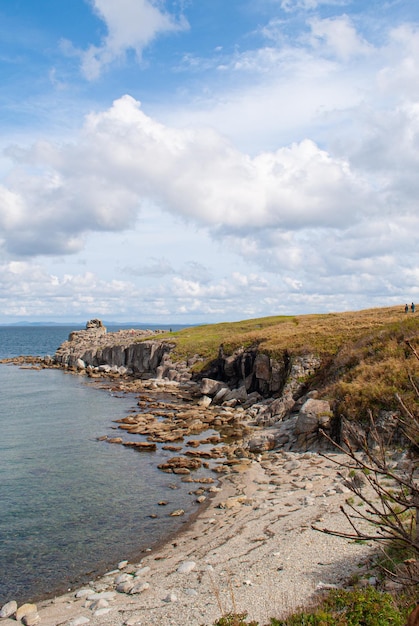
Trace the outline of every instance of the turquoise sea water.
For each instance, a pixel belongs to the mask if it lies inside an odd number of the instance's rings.
[[[0,605],[12,599],[28,601],[59,592],[114,567],[120,560],[132,557],[166,537],[184,524],[186,518],[169,518],[170,509],[184,508],[187,513],[195,510],[194,496],[189,495],[190,485],[181,482],[176,476],[166,474],[156,469],[157,464],[171,456],[170,452],[143,453],[97,440],[101,435],[116,435],[114,420],[127,414],[137,403],[135,396],[114,397],[110,392],[95,388],[86,378],[67,374],[60,370],[31,370],[3,364],[0,368],[0,568]],[[52,354],[68,333],[68,329],[53,328],[48,331],[37,327],[20,329],[2,327],[0,331],[0,358],[14,354]],[[61,332],[65,334],[51,348],[39,349],[39,341],[45,346],[56,341]],[[169,502],[167,507],[159,507],[158,502],[163,499]],[[149,514],[158,514],[158,519],[151,519]]]

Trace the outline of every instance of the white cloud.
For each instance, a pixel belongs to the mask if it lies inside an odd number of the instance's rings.
[[[348,16],[344,15],[336,18],[322,19],[314,19],[310,21],[311,31],[311,42],[314,48],[321,44],[325,46],[325,51],[334,57],[346,61],[355,56],[363,56],[373,53],[373,48],[366,40],[359,36],[351,20]]]
[[[280,3],[281,9],[287,12],[292,12],[301,10],[308,11],[312,11],[318,8],[323,5],[338,6],[343,6],[349,3],[350,0],[281,0]]]
[[[126,309],[165,313],[176,310],[179,315],[255,315],[289,311],[291,306],[318,307],[321,292],[323,309],[357,308],[419,292],[412,267],[418,262],[419,218],[417,211],[419,152],[419,36],[415,28],[405,26],[389,31],[386,43],[374,48],[358,33],[348,17],[310,21],[310,34],[292,44],[271,38],[269,47],[237,53],[225,62],[223,71],[234,86],[209,94],[208,101],[190,98],[182,112],[173,102],[149,116],[131,96],[119,97],[109,109],[91,113],[71,143],[38,142],[28,149],[10,147],[6,154],[13,162],[0,189],[0,238],[4,255],[19,257],[47,254],[63,255],[79,250],[99,232],[102,242],[108,234],[136,228],[143,235],[142,244],[120,245],[116,254],[109,238],[104,263],[114,271],[118,255],[119,269],[129,280],[105,282],[99,280],[100,270],[80,275],[75,271],[40,279],[45,293],[57,293],[64,285],[92,308],[95,300],[103,315],[113,306],[112,293],[124,294]],[[230,260],[225,272],[214,248],[184,253],[194,237],[183,238],[186,223],[211,234],[220,247],[241,257],[239,270]],[[32,282],[19,273],[23,293]],[[148,223],[140,222],[145,212],[151,217]],[[167,224],[159,211],[171,214]],[[180,261],[175,248],[183,248]],[[91,269],[92,253],[85,266]],[[364,293],[369,302],[359,300]]]
[[[124,57],[128,50],[133,50],[140,61],[143,50],[158,36],[165,33],[173,32],[187,28],[187,23],[185,19],[177,19],[172,15],[159,9],[158,4],[150,0],[100,0],[91,0],[93,9],[105,24],[108,32],[99,46],[92,45],[81,55],[82,61],[82,71],[88,80],[96,79],[106,67],[115,61]]]
[[[351,220],[357,206],[372,199],[362,178],[355,178],[346,160],[336,159],[309,140],[251,158],[236,149],[219,135],[207,129],[176,129],[167,127],[146,116],[132,97],[126,96],[115,102],[107,112],[89,115],[82,134],[73,145],[57,146],[43,143],[34,145],[29,151],[10,151],[17,164],[8,175],[7,206],[12,204],[20,207],[17,217],[10,221],[11,209],[2,209],[3,218],[0,222],[8,250],[18,254],[70,252],[81,246],[83,233],[93,230],[121,230],[133,224],[141,204],[151,200],[170,211],[221,232],[271,228],[299,229],[303,226],[325,226],[342,227]]]

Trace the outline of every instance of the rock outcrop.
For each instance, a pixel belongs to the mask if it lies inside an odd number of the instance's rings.
[[[165,360],[165,356],[173,349],[174,345],[168,342],[155,339],[161,331],[143,330],[124,330],[109,334],[100,320],[92,320],[87,323],[85,330],[75,331],[70,334],[68,341],[64,342],[57,350],[54,358],[56,363],[62,366],[86,371],[90,373],[95,370],[103,373],[124,374],[128,373],[140,376],[150,377],[157,376],[157,370]]]
[[[243,388],[247,394],[257,393],[262,397],[267,397],[288,394],[295,394],[303,385],[307,378],[317,370],[322,362],[315,355],[293,356],[286,349],[281,356],[275,359],[262,352],[256,347],[247,349],[241,348],[230,355],[225,355],[223,346],[220,346],[218,357],[206,371],[207,377],[223,383],[231,389],[238,389]],[[219,386],[217,392],[223,387]],[[213,394],[211,389],[209,395]]]
[[[61,366],[96,376],[106,375],[112,377],[127,376],[171,383],[185,383],[194,378],[194,393],[199,396],[197,406],[202,410],[221,408],[225,410],[241,410],[240,416],[233,418],[225,433],[236,438],[243,437],[247,427],[242,426],[248,421],[264,433],[250,436],[242,449],[247,453],[256,454],[279,447],[291,450],[299,449],[303,450],[319,448],[325,443],[320,431],[331,432],[333,414],[329,403],[317,397],[317,392],[307,393],[309,379],[321,365],[320,359],[314,355],[291,355],[287,350],[277,359],[258,351],[257,347],[239,349],[230,355],[226,355],[222,345],[216,360],[202,373],[193,377],[191,367],[198,360],[197,355],[187,361],[175,362],[171,354],[176,344],[158,337],[160,331],[130,330],[108,333],[100,320],[90,320],[84,330],[72,332],[68,340],[61,345],[55,355],[55,362]],[[134,433],[146,435],[149,440],[169,443],[181,439],[184,433],[178,433],[168,421],[156,423],[124,425],[124,429]],[[217,428],[223,424],[219,414],[214,414],[212,427]],[[186,472],[191,469],[187,467],[165,468],[170,471]],[[198,433],[209,426],[204,420],[199,420]],[[192,425],[188,423],[188,432],[193,433]],[[134,442],[129,441],[124,444],[135,447]],[[139,449],[152,449],[146,446],[135,446]],[[197,466],[200,461],[194,457]]]

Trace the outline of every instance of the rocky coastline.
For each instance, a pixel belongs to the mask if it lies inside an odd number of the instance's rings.
[[[309,601],[314,592],[335,584],[343,584],[355,572],[363,571],[368,584],[374,584],[374,576],[370,575],[372,546],[350,547],[341,539],[311,531],[311,523],[322,521],[341,527],[344,521],[338,510],[347,490],[337,464],[317,455],[326,451],[328,457],[337,455],[321,432],[331,432],[333,421],[332,407],[313,390],[307,392],[305,382],[321,364],[314,354],[292,359],[286,353],[281,363],[255,351],[241,351],[226,357],[221,348],[218,358],[206,375],[194,376],[192,368],[199,356],[178,363],[172,360],[173,343],[159,336],[160,332],[131,330],[107,333],[100,320],[91,320],[84,331],[74,331],[51,358],[12,360],[29,367],[59,367],[78,375],[85,375],[117,393],[136,393],[139,408],[118,422],[116,437],[103,437],[112,445],[123,445],[147,454],[159,445],[174,454],[158,469],[183,476],[203,511],[178,538],[135,563],[121,562],[114,570],[97,581],[57,599],[22,608],[10,602],[0,612],[5,623],[78,626],[89,623],[93,625],[208,624],[237,602],[256,619],[269,621],[269,595],[283,593],[282,613]],[[196,469],[204,468],[215,477],[196,478]],[[343,571],[341,564],[342,543],[349,558]],[[163,403],[155,398],[162,392],[169,394]],[[291,581],[278,572],[288,572]],[[171,514],[182,515],[182,509]]]

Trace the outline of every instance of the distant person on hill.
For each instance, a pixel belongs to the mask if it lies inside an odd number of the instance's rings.
[[[414,313],[415,311],[415,305],[412,301],[411,306],[411,312]]]
[[[408,313],[409,309],[409,307],[407,303],[405,306],[405,313]]]

